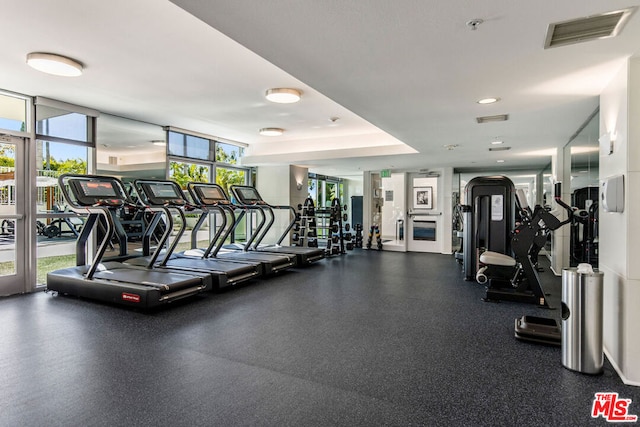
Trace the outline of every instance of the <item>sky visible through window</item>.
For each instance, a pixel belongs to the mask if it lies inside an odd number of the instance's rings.
[[[15,131],[22,131],[23,123],[22,121],[9,119],[0,117],[0,129],[5,129]]]

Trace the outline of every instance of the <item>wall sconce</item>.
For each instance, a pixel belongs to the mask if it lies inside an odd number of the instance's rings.
[[[614,144],[617,135],[615,131],[611,131],[604,134],[599,138],[600,155],[611,155],[614,151]]]
[[[303,186],[304,185],[300,182],[297,182],[296,186],[297,190],[301,190]]]

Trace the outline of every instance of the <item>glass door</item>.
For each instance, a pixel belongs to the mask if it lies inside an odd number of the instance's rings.
[[[27,259],[25,249],[26,245],[25,226],[25,195],[26,191],[24,169],[24,139],[0,134],[0,296],[26,292],[26,272],[27,263],[23,261]]]

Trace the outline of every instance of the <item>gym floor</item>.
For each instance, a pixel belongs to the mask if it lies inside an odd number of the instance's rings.
[[[147,313],[42,292],[0,299],[0,426],[188,426],[205,425],[326,426],[419,425],[438,426],[568,426],[607,425],[603,418],[591,419],[591,408],[595,392],[618,392],[621,398],[632,399],[629,414],[640,414],[640,387],[625,386],[607,361],[603,375],[589,376],[562,368],[560,348],[520,342],[513,337],[515,319],[525,314],[559,318],[560,310],[544,310],[521,303],[482,303],[483,286],[463,280],[460,268],[451,255],[356,250],[309,267],[218,294],[209,294]],[[546,272],[542,278],[554,306],[559,307],[560,279]]]

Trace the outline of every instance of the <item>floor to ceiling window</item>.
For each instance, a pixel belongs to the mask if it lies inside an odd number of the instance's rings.
[[[218,141],[214,139],[200,135],[193,135],[169,128],[167,135],[168,144],[167,151],[169,162],[168,178],[177,182],[184,190],[188,182],[214,182],[222,187],[229,197],[229,189],[231,185],[245,185],[250,184],[250,170],[239,165],[244,150],[242,146]],[[246,239],[248,224],[253,222],[244,218],[236,228],[233,239],[239,241]],[[215,216],[211,223],[211,231],[215,228]],[[196,221],[188,219],[187,226]]]
[[[75,265],[75,242],[84,220],[69,210],[58,184],[58,177],[64,173],[85,174],[93,172],[93,153],[95,146],[95,119],[98,112],[46,99],[36,98],[35,118],[36,146],[35,166],[37,177],[36,201],[37,259],[37,284],[44,284],[46,280],[46,272]]]
[[[330,207],[334,199],[338,199],[341,205],[345,204],[345,196],[344,184],[341,178],[319,175],[313,173],[309,173],[308,182],[308,188],[309,196],[314,201],[314,205],[318,207]]]

